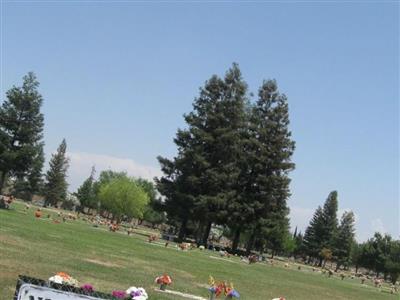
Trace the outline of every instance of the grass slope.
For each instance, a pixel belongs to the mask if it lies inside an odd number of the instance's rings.
[[[0,298],[6,300],[12,299],[17,276],[23,274],[45,279],[60,271],[68,272],[82,283],[92,283],[97,290],[110,293],[113,289],[125,289],[130,286],[143,286],[148,292],[151,299],[177,299],[176,296],[161,294],[154,291],[154,278],[164,272],[170,274],[174,281],[171,289],[206,297],[208,294],[206,284],[210,274],[219,279],[224,279],[233,281],[243,300],[265,300],[284,295],[288,299],[305,299],[309,300],[332,299],[397,299],[395,295],[379,291],[371,286],[362,286],[358,280],[346,279],[342,281],[338,278],[330,278],[304,270],[291,269],[263,264],[248,265],[240,262],[238,258],[232,258],[228,261],[209,258],[217,255],[210,251],[195,250],[187,252],[178,251],[173,247],[165,248],[160,244],[148,244],[144,236],[108,232],[105,228],[95,228],[81,221],[69,221],[65,223],[55,224],[48,219],[34,219],[34,207],[26,213],[21,203],[14,203],[11,211],[0,210]]]

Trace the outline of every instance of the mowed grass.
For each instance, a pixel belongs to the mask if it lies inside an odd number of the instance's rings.
[[[301,271],[293,266],[289,269],[283,267],[282,264],[273,266],[262,263],[247,265],[235,257],[225,260],[219,259],[217,254],[211,251],[194,250],[185,252],[179,251],[172,245],[166,249],[162,243],[149,244],[144,236],[109,232],[104,228],[96,228],[82,221],[69,221],[57,225],[47,218],[35,219],[33,206],[27,213],[21,203],[13,203],[11,210],[0,210],[0,296],[2,300],[12,299],[18,274],[22,274],[45,279],[61,271],[69,273],[81,283],[91,283],[97,290],[109,293],[115,289],[125,289],[130,286],[142,286],[149,292],[149,299],[184,299],[179,297],[160,293],[155,291],[154,277],[166,272],[174,279],[171,289],[204,297],[208,297],[207,281],[210,274],[219,279],[233,281],[243,300],[266,300],[283,295],[287,300],[296,299],[318,300],[325,299],[398,299],[398,295],[392,295],[385,291],[380,291],[370,285],[363,286],[358,279],[348,279],[331,278],[309,271],[304,266]],[[48,215],[46,209],[43,215]],[[49,212],[54,216],[54,212]]]

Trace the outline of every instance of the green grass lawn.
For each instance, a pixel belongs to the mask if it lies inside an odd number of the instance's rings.
[[[225,279],[234,282],[235,288],[240,292],[242,300],[266,300],[283,295],[287,300],[296,299],[318,300],[323,299],[398,299],[398,296],[392,295],[385,291],[380,291],[369,285],[363,286],[358,279],[348,279],[331,278],[309,271],[304,266],[301,271],[293,266],[289,269],[279,265],[271,266],[261,263],[250,265],[241,262],[235,257],[229,261],[209,258],[218,254],[209,251],[194,250],[185,252],[179,251],[172,246],[165,248],[161,244],[149,244],[144,236],[109,232],[104,228],[96,228],[82,221],[69,221],[65,223],[55,224],[48,218],[35,219],[33,206],[27,213],[21,203],[13,203],[11,210],[0,210],[0,300],[11,300],[15,287],[17,276],[21,274],[46,279],[60,271],[67,272],[81,283],[91,283],[97,290],[109,293],[115,289],[125,289],[132,285],[145,287],[149,294],[149,299],[184,299],[155,292],[154,277],[166,272],[173,278],[171,289],[200,296],[207,297],[208,293],[206,286],[209,274],[213,275],[216,279]]]

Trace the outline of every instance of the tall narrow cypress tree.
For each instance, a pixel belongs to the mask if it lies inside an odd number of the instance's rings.
[[[64,138],[57,150],[57,152],[53,154],[51,159],[49,163],[50,167],[46,174],[46,181],[44,189],[45,199],[45,205],[57,205],[58,202],[65,200],[67,192],[68,185],[66,180],[67,174],[67,170],[69,165],[69,161],[66,155],[67,144]]]

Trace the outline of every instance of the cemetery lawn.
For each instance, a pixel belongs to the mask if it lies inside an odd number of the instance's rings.
[[[17,278],[19,274],[45,279],[61,271],[69,273],[81,283],[91,283],[97,290],[110,293],[114,289],[125,289],[130,286],[143,286],[149,294],[149,299],[185,299],[153,291],[156,286],[153,282],[155,277],[165,272],[173,278],[173,284],[170,289],[205,297],[208,297],[207,284],[209,275],[213,275],[216,279],[225,279],[234,282],[235,288],[240,292],[242,300],[269,300],[275,297],[284,296],[287,300],[356,299],[389,299],[396,300],[398,296],[390,294],[388,289],[380,291],[369,284],[362,287],[359,279],[350,279],[330,278],[313,272],[304,266],[299,270],[292,264],[289,269],[283,267],[283,263],[273,266],[262,263],[247,265],[235,257],[229,259],[220,259],[217,254],[211,251],[194,250],[185,252],[179,251],[171,244],[166,249],[161,241],[149,245],[145,236],[138,234],[115,233],[107,231],[105,227],[96,228],[80,220],[56,224],[46,217],[35,220],[33,205],[27,213],[22,203],[14,202],[11,210],[0,210],[0,300],[12,300]],[[44,210],[45,217],[49,212],[55,217],[55,212]]]

